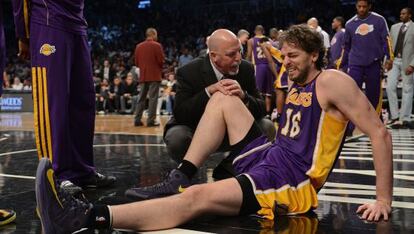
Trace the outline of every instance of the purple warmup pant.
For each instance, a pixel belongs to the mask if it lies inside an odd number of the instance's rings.
[[[269,67],[268,64],[256,64],[255,68],[256,84],[258,89],[262,94],[270,96],[274,90],[273,85],[274,81],[273,76]]]
[[[382,105],[382,89],[381,80],[382,82],[381,75],[381,65],[380,61],[376,61],[367,66],[362,66],[350,65],[348,69],[348,73],[356,82],[358,86],[362,89],[362,84],[365,83],[365,94],[372,105],[378,114],[380,116]],[[347,132],[353,131],[354,127],[353,123],[349,123]]]
[[[36,143],[39,158],[47,157],[51,160],[57,177],[61,180],[69,180],[75,183],[81,183],[84,178],[89,176],[95,171],[93,157],[93,141],[95,114],[95,95],[93,85],[90,52],[86,36],[65,32],[43,25],[32,23],[30,39],[34,108],[34,116]]]

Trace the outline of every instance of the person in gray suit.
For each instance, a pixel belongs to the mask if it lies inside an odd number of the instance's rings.
[[[387,85],[386,89],[388,98],[391,117],[388,124],[396,123],[391,127],[396,128],[414,128],[414,124],[410,120],[410,116],[412,111],[412,107],[414,88],[413,71],[414,73],[414,25],[411,19],[412,15],[412,10],[409,8],[403,8],[400,13],[400,18],[401,22],[392,25],[390,33],[393,44],[395,58],[394,59],[392,69],[388,72]],[[402,79],[402,102],[400,111],[398,113],[397,83],[400,75]]]

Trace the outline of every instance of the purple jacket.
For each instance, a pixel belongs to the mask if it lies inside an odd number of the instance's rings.
[[[387,24],[384,17],[374,12],[370,12],[367,18],[361,19],[356,15],[348,21],[345,26],[344,47],[344,52],[340,67],[348,65],[353,65],[366,66],[374,62],[374,61],[383,60],[384,56],[388,59],[393,59],[393,53],[391,47],[390,38]]]
[[[16,36],[19,38],[29,38],[30,34],[30,23],[34,23],[49,26],[57,29],[81,35],[86,35],[87,31],[87,23],[83,14],[84,4],[84,0],[58,0],[60,1],[52,0],[12,0],[13,9],[16,31]]]

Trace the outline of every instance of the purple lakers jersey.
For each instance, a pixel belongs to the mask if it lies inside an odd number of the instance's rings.
[[[265,36],[258,37],[260,36],[255,36],[253,39],[253,57],[252,55],[253,61],[252,59],[253,64],[268,64],[268,62],[264,53],[260,45],[260,39],[264,37]]]
[[[300,172],[307,175],[315,189],[320,189],[326,180],[341,149],[347,124],[347,121],[341,121],[325,112],[321,108],[318,102],[316,94],[316,79],[302,87],[294,83],[288,93],[282,114],[275,145],[281,147],[289,156],[288,161],[297,168],[299,168]]]

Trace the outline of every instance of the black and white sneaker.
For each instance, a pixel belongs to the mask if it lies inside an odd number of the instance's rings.
[[[116,181],[116,177],[112,176],[106,176],[97,172],[96,171],[93,175],[82,181],[81,181],[80,185],[85,188],[100,188],[109,187],[113,185]]]

